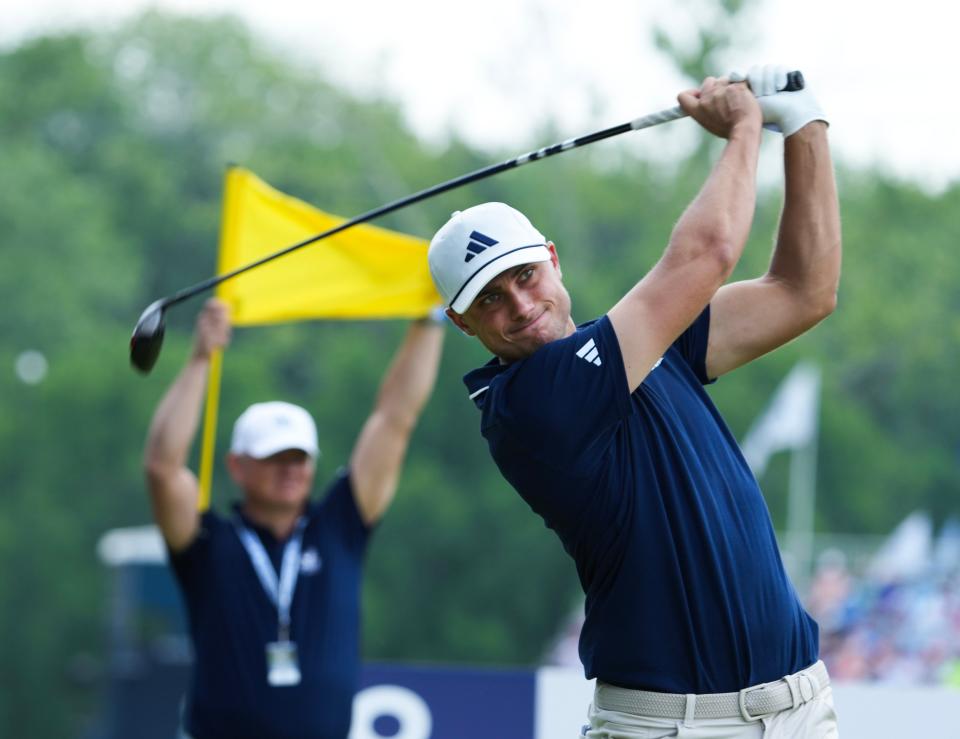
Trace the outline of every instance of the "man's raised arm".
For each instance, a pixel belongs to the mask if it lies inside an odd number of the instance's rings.
[[[835,306],[841,266],[841,234],[838,198],[828,143],[825,117],[809,91],[777,93],[772,72],[778,72],[785,81],[785,68],[768,67],[751,69],[749,78],[763,110],[765,123],[784,132],[785,198],[776,245],[768,271],[760,278],[734,283],[720,289],[711,304],[711,321],[706,363],[709,377],[717,377],[784,344],[808,330],[832,312]]]
[[[383,379],[373,411],[363,426],[350,459],[351,480],[358,508],[366,524],[371,526],[380,519],[394,497],[410,437],[435,384],[443,340],[444,327],[428,319],[412,323],[402,344],[395,355]]]
[[[198,428],[211,352],[228,345],[231,329],[227,306],[217,299],[209,299],[197,319],[194,348],[188,361],[155,410],[145,444],[143,464],[155,520],[169,547],[174,551],[185,549],[193,540],[199,528],[197,505],[199,487],[196,475],[186,467],[191,445]]]
[[[668,246],[660,261],[608,313],[617,335],[624,361],[630,391],[635,390],[672,342],[695,320],[730,274],[738,261],[750,231],[756,201],[756,176],[761,130],[761,111],[756,99],[744,83],[731,84],[725,79],[707,78],[700,89],[681,93],[678,98],[682,108],[704,128],[728,141],[721,156],[698,195],[688,207],[674,229]]]

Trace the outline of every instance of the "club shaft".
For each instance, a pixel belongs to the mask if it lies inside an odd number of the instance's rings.
[[[337,234],[351,227],[380,217],[412,204],[540,159],[628,132],[650,127],[687,116],[678,106],[644,116],[622,124],[591,133],[530,152],[509,160],[485,167],[439,184],[358,215],[332,228],[284,248],[276,252],[226,273],[212,277],[181,290],[161,300],[162,309],[184,301],[229,279],[315,242]]]
[[[686,113],[678,106],[640,117],[629,122],[571,139],[527,153],[516,158],[482,168],[410,195],[361,214],[336,226],[227,273],[215,276],[179,291],[157,302],[160,310],[181,302],[226,280],[320,240],[341,232],[353,226],[369,221],[425,199],[486,178],[507,170],[566,151],[628,132],[647,128],[685,117]],[[803,90],[805,82],[801,71],[788,72],[785,91]]]

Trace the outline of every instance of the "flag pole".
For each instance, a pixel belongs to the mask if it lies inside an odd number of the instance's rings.
[[[810,363],[808,371],[814,373],[816,392],[812,393],[810,400],[813,423],[807,441],[792,450],[789,477],[787,522],[787,548],[793,560],[793,580],[801,596],[806,594],[812,571],[814,543],[814,525],[816,488],[820,369]]]
[[[222,350],[217,350],[211,353],[209,367],[200,462],[198,510],[203,513],[210,508],[218,411],[220,391],[220,382],[222,374]]]
[[[212,493],[212,485],[222,371],[223,351],[219,349],[212,352],[210,357],[204,414],[198,479],[199,483],[198,511],[205,512],[210,508]],[[238,206],[231,207],[236,197],[236,186],[231,175],[237,171],[236,165],[228,164],[224,178],[224,188],[218,249],[218,271],[222,271],[224,256],[224,244],[231,237],[236,226],[233,217]],[[219,287],[215,295],[222,299],[221,291]]]

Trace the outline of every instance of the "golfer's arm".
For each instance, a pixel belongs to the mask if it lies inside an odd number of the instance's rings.
[[[638,387],[657,360],[677,337],[691,325],[732,271],[740,257],[750,229],[756,198],[756,176],[760,137],[759,124],[745,121],[733,130],[721,156],[698,195],[688,207],[676,225],[665,253],[653,268],[608,314],[616,333],[624,360],[628,383],[631,392]]]
[[[711,304],[711,322],[707,355],[707,372],[712,377],[717,377],[786,343],[808,330],[832,312],[835,307],[841,264],[841,235],[838,199],[827,138],[826,123],[813,122],[785,140],[785,199],[776,244],[768,272],[760,278],[731,284],[720,289]]]
[[[209,363],[208,359],[193,356],[166,393],[155,411],[146,440],[143,464],[155,520],[170,548],[177,552],[189,545],[198,531],[199,519],[197,504],[199,489],[197,478],[187,467],[188,454],[199,424]]]
[[[358,508],[366,524],[371,525],[379,520],[394,497],[410,437],[435,384],[444,334],[443,327],[431,322],[417,321],[412,324],[383,379],[373,410],[361,431],[350,460],[351,479]]]

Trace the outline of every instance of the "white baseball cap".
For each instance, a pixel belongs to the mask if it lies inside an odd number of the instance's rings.
[[[282,401],[270,401],[251,405],[239,416],[234,425],[230,450],[234,454],[247,456],[257,459],[263,459],[279,452],[290,449],[296,449],[304,451],[315,459],[319,453],[316,428],[313,418],[304,408]]]
[[[512,267],[523,264],[550,260],[551,256],[544,237],[521,212],[503,203],[489,202],[454,212],[449,220],[433,237],[428,252],[428,262],[432,278],[445,303],[457,313],[464,313],[484,286],[499,274]]]

